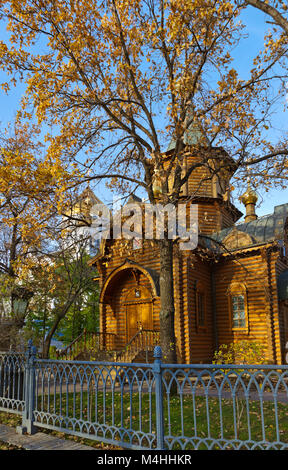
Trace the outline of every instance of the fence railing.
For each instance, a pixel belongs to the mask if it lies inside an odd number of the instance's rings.
[[[25,406],[25,372],[26,360],[24,354],[14,353],[11,352],[7,353],[0,353],[0,410],[4,411],[8,410],[13,413],[22,414]]]
[[[147,357],[149,352],[153,350],[155,346],[159,344],[160,340],[160,331],[145,329],[141,327],[131,339],[125,347],[120,350],[116,348],[116,344],[118,341],[117,335],[113,333],[93,332],[88,332],[85,330],[72,342],[65,349],[56,352],[56,359],[73,360],[77,359],[77,356],[82,356],[86,353],[91,356],[96,355],[100,352],[108,353],[109,360],[114,360],[118,362],[132,362],[139,352],[146,353]],[[82,357],[80,359],[86,359],[88,358]]]
[[[113,351],[115,348],[115,333],[89,332],[88,333],[85,329],[71,344],[61,351],[57,351],[57,359],[61,359],[70,360],[74,357],[81,353],[84,353],[92,349],[100,351]]]
[[[288,366],[206,365],[166,364],[162,362],[161,348],[157,345],[154,350],[154,362],[150,364],[137,364],[113,362],[52,361],[37,358],[31,344],[25,357],[0,353],[0,409],[22,414],[22,428],[31,433],[42,428],[54,430],[95,440],[125,448],[140,449],[178,449],[182,450],[201,449],[288,449]]]
[[[147,353],[154,350],[154,347],[160,343],[160,333],[159,331],[140,328],[136,333],[130,340],[124,349],[119,351],[115,351],[115,358],[117,362],[132,362],[138,353],[145,353],[149,357]]]

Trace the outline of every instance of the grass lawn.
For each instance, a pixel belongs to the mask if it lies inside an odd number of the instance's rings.
[[[185,445],[186,450],[194,448],[193,442],[197,444],[200,439],[207,439],[209,444],[211,440],[271,442],[279,441],[288,444],[288,406],[284,403],[279,403],[275,406],[273,401],[247,401],[242,397],[233,402],[232,399],[220,399],[213,397],[206,398],[202,396],[183,395],[164,398],[164,420],[165,436],[169,441],[174,441],[173,449],[178,449]],[[119,440],[121,433],[115,429],[119,427],[121,431],[128,430],[124,438],[128,443],[133,432],[135,433],[133,442],[138,443],[138,438],[146,434],[153,440],[156,432],[156,407],[154,394],[123,393],[122,400],[120,393],[102,392],[91,395],[85,392],[75,394],[71,393],[62,395],[61,400],[59,394],[47,396],[38,397],[37,410],[43,412],[63,417],[62,426],[71,430],[74,425],[77,432],[84,423],[92,423],[88,432],[88,425],[81,429],[97,436]],[[199,448],[203,449],[207,446],[202,444]],[[144,439],[143,444],[147,445],[148,441]],[[220,448],[216,442],[214,448]]]
[[[215,449],[219,448],[219,441],[224,442],[236,441],[273,442],[279,441],[288,445],[288,404],[279,402],[250,400],[246,402],[244,396],[234,400],[208,396],[185,394],[164,396],[164,432],[167,443],[171,443],[171,448],[176,449],[184,448],[188,450],[193,448],[206,449],[211,443]],[[76,440],[81,443],[103,449],[109,449],[113,448],[108,441],[112,439],[116,441],[122,439],[127,443],[131,442],[137,444],[142,440],[142,446],[149,447],[150,443],[153,448],[156,442],[156,405],[154,393],[120,393],[116,389],[112,395],[111,390],[105,392],[93,390],[93,393],[81,392],[77,391],[68,393],[44,394],[37,396],[36,407],[36,421],[46,423],[54,427],[54,429],[38,428],[42,432],[48,432],[66,438]],[[21,416],[0,411],[0,422],[15,427],[21,423]],[[69,435],[68,431],[81,432],[86,434],[85,438]],[[234,447],[229,443],[228,448]]]

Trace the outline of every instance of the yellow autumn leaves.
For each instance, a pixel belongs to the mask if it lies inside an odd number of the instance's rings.
[[[0,257],[3,264],[1,271],[9,273],[13,277],[23,278],[27,276],[32,266],[40,261],[34,255],[37,251],[41,252],[43,242],[48,243],[55,235],[55,230],[51,232],[51,227],[55,228],[56,219],[60,215],[66,200],[67,195],[64,190],[68,185],[73,173],[69,173],[61,161],[41,155],[42,145],[36,139],[38,131],[16,121],[13,136],[2,130],[0,146],[0,222],[1,226]],[[6,266],[3,259],[7,259]]]
[[[237,2],[225,0],[214,1],[210,0],[154,0],[147,2],[140,0],[77,1],[73,0],[51,1],[7,0],[2,2],[0,9],[7,19],[11,35],[10,40],[0,45],[0,67],[10,72],[12,78],[19,73],[26,79],[27,91],[23,106],[27,109],[33,108],[39,122],[49,124],[57,130],[57,135],[49,136],[50,145],[49,154],[57,164],[65,159],[71,161],[84,148],[103,157],[90,172],[103,173],[113,166],[114,183],[118,184],[120,176],[127,176],[127,160],[131,160],[131,178],[137,170],[133,164],[144,166],[141,184],[146,185],[159,161],[154,162],[151,156],[154,151],[159,155],[166,150],[173,132],[179,142],[184,132],[188,114],[193,113],[210,140],[230,149],[234,155],[239,156],[239,146],[248,145],[245,136],[249,135],[249,147],[265,151],[266,145],[264,139],[260,143],[260,134],[267,129],[267,122],[258,116],[272,105],[267,89],[274,74],[273,66],[284,58],[286,44],[284,35],[269,32],[264,39],[262,52],[257,53],[245,80],[233,61],[235,49],[244,36],[244,26],[240,21],[241,9]]]

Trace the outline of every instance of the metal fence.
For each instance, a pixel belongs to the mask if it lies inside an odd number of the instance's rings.
[[[8,353],[0,353],[0,410],[22,414],[22,428],[29,433],[45,428],[104,442],[121,448],[190,450],[195,449],[288,449],[288,366],[245,366],[164,364],[161,360],[161,347],[155,347],[153,364],[140,364],[44,360],[36,358],[36,350],[30,345],[25,356]]]

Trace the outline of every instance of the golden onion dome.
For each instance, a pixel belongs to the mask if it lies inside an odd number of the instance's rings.
[[[256,204],[258,200],[258,197],[255,191],[250,188],[248,188],[244,194],[240,197],[240,201],[245,205],[250,204]]]

